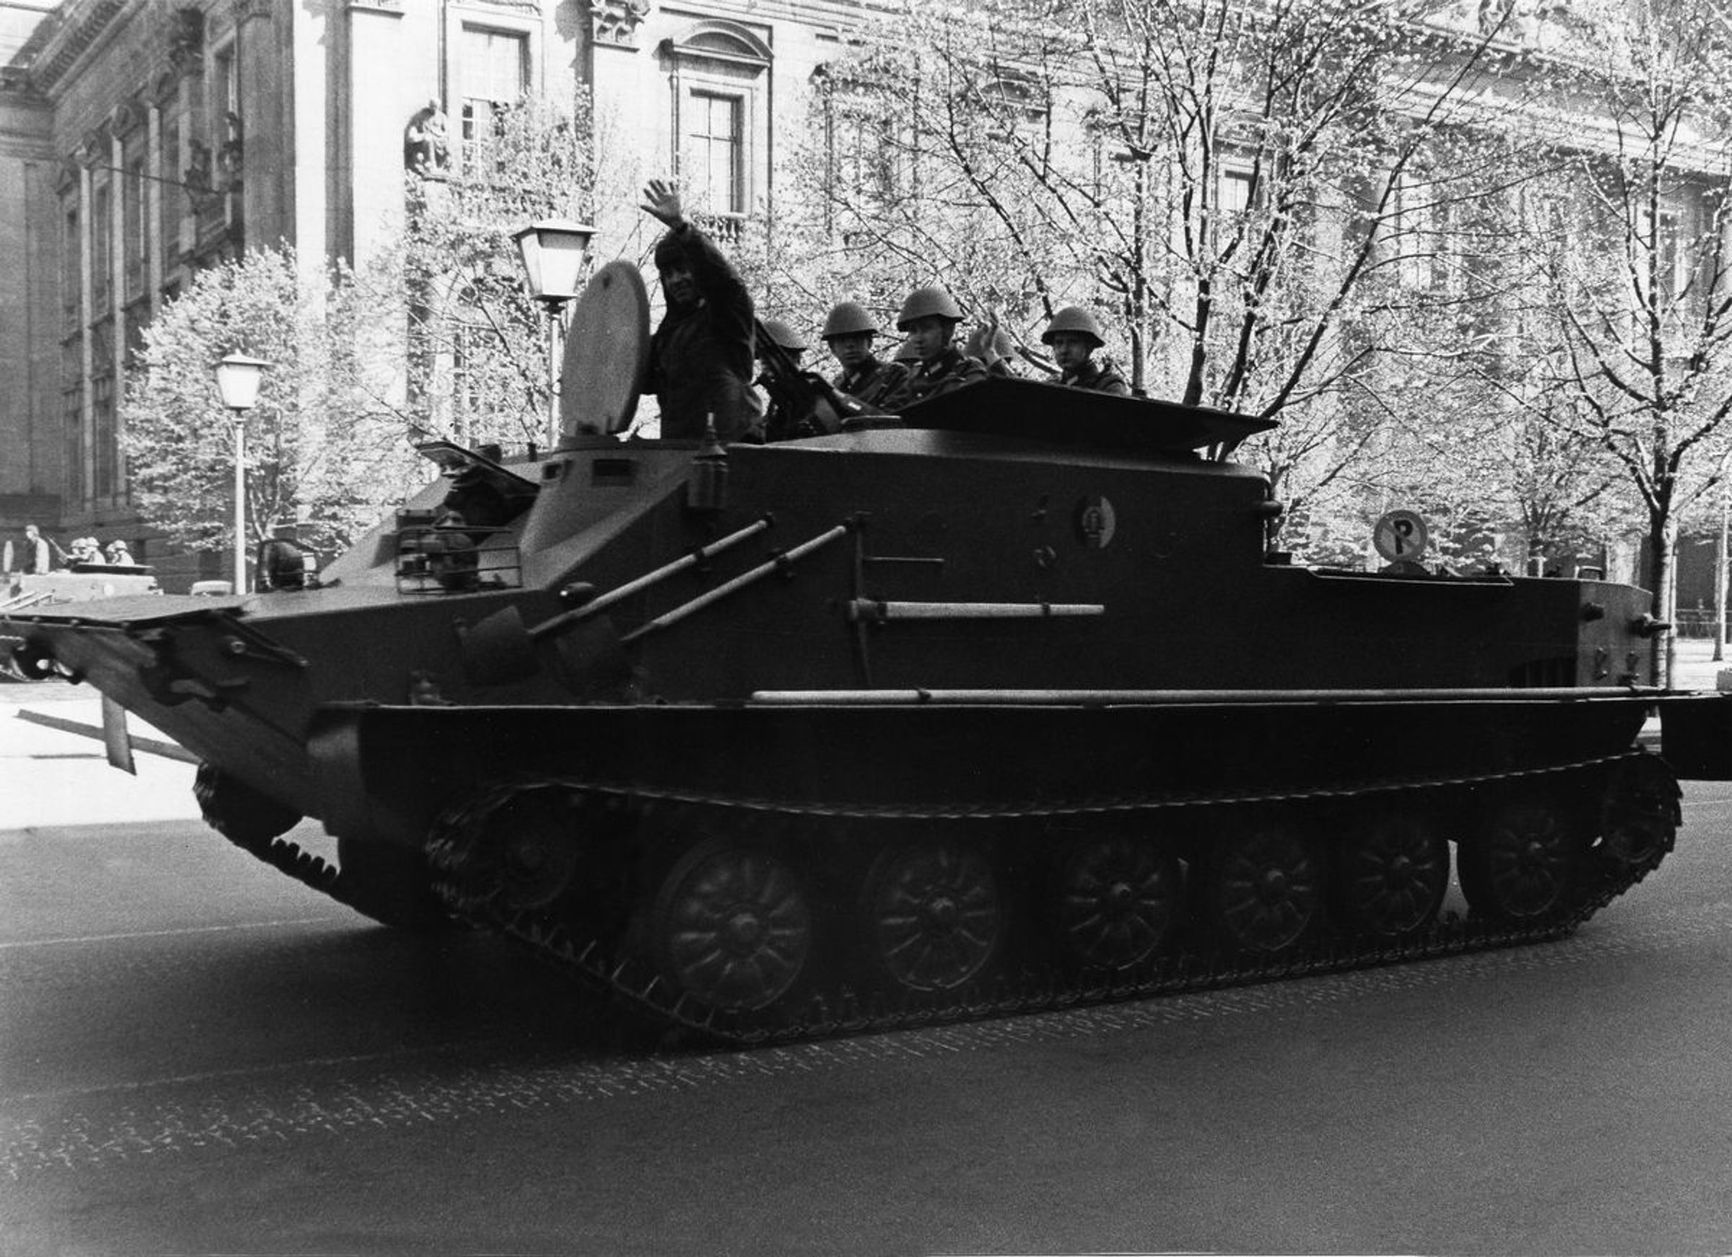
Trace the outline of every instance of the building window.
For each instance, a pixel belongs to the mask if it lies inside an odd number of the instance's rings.
[[[1227,249],[1242,238],[1247,230],[1246,215],[1256,208],[1256,199],[1261,190],[1257,188],[1253,170],[1249,165],[1225,164],[1219,170],[1215,181],[1213,210],[1210,225],[1214,247],[1218,250]]]
[[[161,149],[160,173],[163,180],[161,198],[161,257],[165,272],[175,264],[182,251],[182,228],[188,199],[182,192],[182,130],[183,114],[178,104],[162,113],[160,136]]]
[[[214,147],[219,148],[231,139],[231,126],[238,122],[240,111],[238,80],[235,71],[234,44],[230,42],[214,52],[208,101],[211,112],[209,131]]]
[[[83,244],[79,211],[75,203],[66,206],[63,213],[62,283],[63,325],[69,330],[77,330],[81,320],[83,272]]]
[[[93,174],[91,195],[90,256],[93,316],[99,316],[109,308],[111,302],[112,256],[112,190],[109,173],[105,170],[98,170]]]
[[[1403,175],[1397,185],[1393,240],[1398,280],[1402,287],[1418,292],[1432,292],[1449,287],[1451,273],[1447,245],[1447,214],[1439,199],[1440,189],[1436,184],[1415,176]]]
[[[84,445],[82,366],[82,339],[74,336],[62,345],[62,411],[66,476],[65,485],[68,499],[77,502],[83,499],[83,467]]]
[[[98,497],[112,496],[116,491],[115,377],[113,355],[114,324],[109,320],[104,322],[93,332],[91,389],[94,467],[93,494]]]
[[[1230,166],[1222,170],[1219,181],[1218,206],[1224,216],[1243,214],[1252,209],[1255,180],[1254,171],[1247,167]]]
[[[1653,243],[1655,258],[1654,274],[1656,307],[1667,308],[1684,295],[1690,276],[1688,253],[1683,240],[1683,215],[1675,210],[1664,210],[1659,213]]]
[[[149,222],[149,190],[143,153],[126,159],[125,177],[122,189],[123,204],[125,293],[129,301],[136,298],[144,291],[149,267],[149,252],[152,235]]]
[[[683,145],[684,184],[699,204],[716,214],[745,214],[743,103],[740,97],[705,91],[693,91],[690,98],[689,121]]]
[[[698,23],[679,38],[664,41],[660,48],[672,87],[672,135],[676,173],[705,227],[726,240],[737,237],[745,217],[769,187],[768,105],[770,53],[767,43],[751,30],[736,23],[715,20]]]
[[[471,168],[490,140],[497,136],[503,113],[520,102],[529,86],[527,34],[465,25],[461,31],[460,62],[460,128],[462,159],[466,168]]]

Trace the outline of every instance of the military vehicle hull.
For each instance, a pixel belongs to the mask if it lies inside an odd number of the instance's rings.
[[[282,870],[382,920],[419,927],[459,919],[509,934],[662,1019],[747,1042],[1062,1002],[1556,936],[1649,873],[1672,847],[1679,821],[1677,774],[1638,739],[1653,707],[1665,713],[1664,755],[1696,776],[1732,777],[1732,698],[1664,693],[1644,684],[1658,633],[1642,590],[1602,581],[1463,576],[1406,565],[1381,573],[1300,569],[1268,550],[1269,484],[1217,455],[1266,424],[1192,408],[994,379],[924,403],[889,423],[765,447],[629,440],[571,430],[557,450],[513,470],[448,447],[432,451],[448,475],[320,574],[320,585],[233,598],[124,600],[6,617],[21,662],[89,682],[199,755],[205,814],[225,835]],[[339,841],[340,868],[327,868],[279,838],[300,816],[316,816]],[[483,528],[471,504],[511,503]],[[1444,910],[1453,884],[1466,896],[1466,917]],[[462,522],[437,522],[459,496]]]

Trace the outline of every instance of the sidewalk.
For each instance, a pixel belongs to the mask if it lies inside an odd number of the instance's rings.
[[[17,719],[21,707],[100,728],[100,696],[88,686],[49,681],[32,684],[0,682],[0,833],[55,827],[200,819],[200,813],[192,792],[194,766],[145,753],[135,754],[136,777],[108,766],[101,741]],[[128,725],[134,734],[164,740],[163,735],[131,717]]]
[[[1725,647],[1723,651],[1725,658],[1717,662],[1712,660],[1713,642],[1709,639],[1681,639],[1677,642],[1676,669],[1672,689],[1715,691],[1717,674],[1721,669],[1732,671],[1732,646]]]

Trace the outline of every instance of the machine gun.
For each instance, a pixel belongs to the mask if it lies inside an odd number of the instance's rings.
[[[837,390],[818,373],[801,369],[786,349],[771,337],[761,320],[754,320],[756,344],[765,366],[764,381],[771,395],[773,407],[765,436],[770,441],[834,433],[842,427],[844,420],[881,413],[854,398]]]

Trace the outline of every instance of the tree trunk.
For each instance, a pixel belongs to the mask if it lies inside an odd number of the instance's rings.
[[[1655,619],[1671,623],[1675,597],[1675,522],[1669,518],[1669,512],[1653,511],[1650,517],[1649,549],[1654,587],[1650,613]],[[1652,684],[1663,687],[1669,684],[1675,657],[1675,632],[1662,632],[1651,638]]]
[[[1728,493],[1723,485],[1720,497],[1720,516],[1716,544],[1715,575],[1715,606],[1714,639],[1712,657],[1714,661],[1723,661],[1726,635],[1728,580]]]

